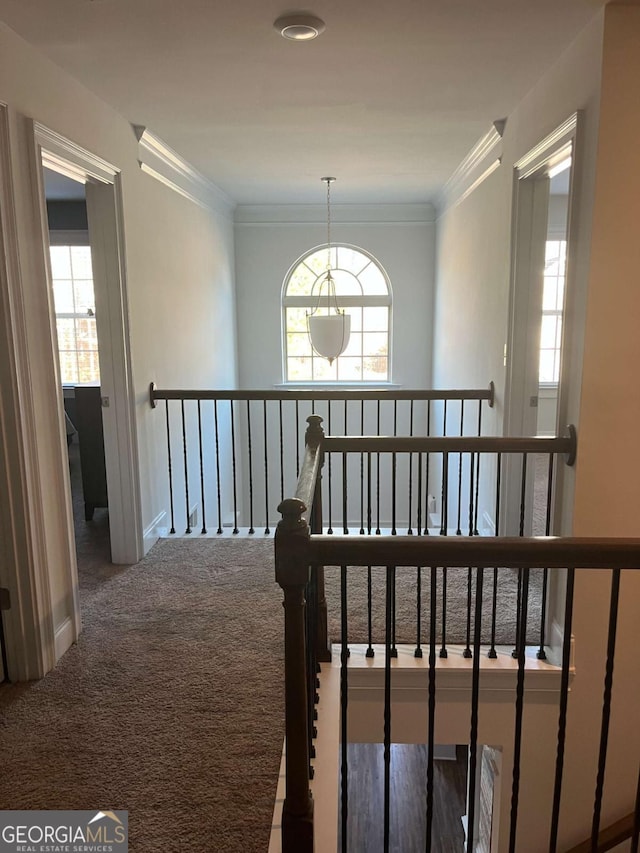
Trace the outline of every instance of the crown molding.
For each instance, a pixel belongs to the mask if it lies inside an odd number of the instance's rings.
[[[145,127],[133,125],[138,140],[139,162],[141,170],[196,204],[216,212],[232,220],[236,203],[218,187],[199,172],[194,167],[168,146],[157,136]]]
[[[502,139],[506,123],[506,119],[495,121],[489,131],[482,136],[459,165],[446,183],[436,202],[439,217],[448,209],[461,202],[475,189],[501,164],[502,150]]]
[[[386,225],[431,223],[435,221],[435,209],[430,203],[417,204],[331,204],[331,218],[333,223],[356,225]],[[326,206],[319,204],[302,204],[276,205],[238,205],[235,210],[235,221],[237,225],[326,225]]]

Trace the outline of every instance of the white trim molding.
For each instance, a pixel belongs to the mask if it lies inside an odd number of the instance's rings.
[[[164,510],[158,514],[144,530],[143,537],[144,549],[145,556],[157,541],[166,534],[166,526],[163,525],[167,516],[167,512]]]
[[[502,141],[506,120],[500,120],[494,122],[489,131],[482,136],[459,165],[446,183],[437,200],[436,207],[440,216],[450,208],[458,204],[466,198],[501,165],[502,151]]]
[[[564,156],[561,150],[575,137],[580,113],[576,111],[550,134],[542,140],[513,165],[519,178],[524,178],[539,168],[542,163],[548,161],[551,152],[558,151],[558,160]]]
[[[331,215],[333,223],[353,225],[395,225],[429,223],[435,222],[435,209],[430,203],[416,204],[332,204]],[[252,205],[240,204],[235,211],[235,224],[244,226],[269,225],[322,225],[326,227],[326,206],[315,204],[292,204]]]
[[[232,220],[235,207],[235,202],[211,181],[199,172],[189,163],[157,136],[145,127],[134,125],[139,149],[139,162],[141,170],[181,195],[201,206],[216,212]]]

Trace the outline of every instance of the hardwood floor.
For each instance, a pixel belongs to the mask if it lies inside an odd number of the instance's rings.
[[[390,853],[425,853],[426,802],[426,778],[427,758],[425,745],[392,744],[391,749]],[[349,812],[347,836],[349,853],[383,853],[384,803],[383,744],[350,744],[348,753],[349,771]],[[467,748],[459,745],[456,749],[456,760],[435,760],[434,765],[434,819],[432,841],[432,853],[464,853],[464,833],[460,817],[466,813]]]

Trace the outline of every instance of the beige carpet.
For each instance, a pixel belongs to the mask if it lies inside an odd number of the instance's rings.
[[[181,541],[160,541],[140,564],[130,567],[111,567],[96,551],[89,560],[91,537],[108,549],[106,516],[96,512],[96,520],[85,528],[81,550],[87,549],[81,573],[84,630],[80,640],[41,683],[0,688],[0,804],[12,809],[105,808],[129,809],[130,850],[139,853],[192,850],[201,853],[266,853],[283,740],[282,606],[272,567],[263,557],[272,551],[272,543],[224,541],[191,544]]]

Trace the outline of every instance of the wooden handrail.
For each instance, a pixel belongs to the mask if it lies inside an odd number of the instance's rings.
[[[598,853],[605,853],[632,837],[633,833],[635,815],[631,813],[603,830],[599,832],[596,850]],[[587,839],[569,850],[568,853],[593,853],[593,847],[591,839]]]
[[[567,436],[560,437],[515,437],[469,436],[424,437],[366,436],[361,437],[341,436],[330,436],[324,439],[323,447],[326,453],[340,452],[405,453],[524,453],[563,453],[568,455],[567,463],[572,464],[575,459],[577,438],[575,428],[570,425]]]
[[[150,406],[154,409],[158,400],[238,400],[283,401],[290,400],[307,401],[330,400],[414,400],[418,401],[471,400],[486,400],[491,408],[494,403],[495,390],[493,381],[484,389],[396,389],[390,388],[368,389],[337,389],[299,389],[295,387],[275,390],[201,389],[160,389],[152,382],[149,389]]]
[[[640,538],[518,537],[421,537],[414,536],[369,537],[334,535],[312,535],[307,542],[309,564],[364,566],[369,565],[475,567],[552,568],[581,567],[585,569],[612,568],[640,569]]]

